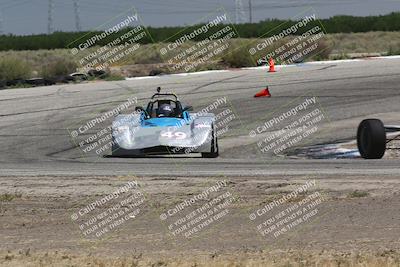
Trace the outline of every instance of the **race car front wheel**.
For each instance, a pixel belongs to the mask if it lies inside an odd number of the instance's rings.
[[[201,154],[203,158],[217,158],[219,156],[218,139],[215,135],[214,128],[212,132],[211,150],[210,152],[202,152]]]
[[[375,119],[366,119],[361,122],[358,128],[357,135],[357,143],[360,154],[363,158],[368,159],[379,159],[383,157],[386,149],[386,135],[385,128],[381,120]]]

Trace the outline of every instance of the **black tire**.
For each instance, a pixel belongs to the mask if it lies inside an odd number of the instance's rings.
[[[117,145],[113,144],[112,145],[111,152],[111,156],[119,156],[118,150],[120,149]]]
[[[359,151],[362,157],[366,159],[380,159],[384,156],[386,148],[386,134],[384,125],[381,120],[377,119],[366,119],[361,122],[358,128],[357,135],[357,143]]]
[[[121,157],[129,155],[126,150],[122,149],[117,143],[116,145],[116,142],[113,136],[112,141],[111,156],[114,157]]]
[[[213,127],[212,136],[211,147],[211,151],[209,152],[205,152],[201,153],[202,157],[205,158],[217,158],[219,155],[218,139],[215,135],[214,129]]]

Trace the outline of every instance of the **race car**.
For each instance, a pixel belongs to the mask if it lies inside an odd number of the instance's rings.
[[[132,114],[118,115],[112,123],[112,156],[140,156],[170,154],[178,154],[201,153],[202,157],[207,158],[216,158],[219,154],[218,141],[216,133],[215,119],[215,115],[211,113],[202,113],[188,112],[194,109],[190,106],[183,106],[175,93],[161,93],[161,88],[157,88],[157,92],[152,96],[145,109],[137,106]]]
[[[362,121],[359,125],[357,132],[357,143],[360,154],[363,158],[368,159],[379,159],[383,157],[385,153],[386,149],[386,145],[394,140],[400,140],[400,135],[395,135],[388,139],[386,133],[396,132],[400,131],[400,126],[384,125],[382,121],[378,119],[367,119]]]

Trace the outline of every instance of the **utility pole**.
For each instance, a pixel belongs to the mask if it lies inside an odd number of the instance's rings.
[[[239,24],[244,22],[245,20],[245,15],[243,7],[242,0],[235,0],[235,11],[236,24]]]
[[[75,21],[76,29],[79,33],[81,30],[80,13],[79,1],[80,0],[73,0],[74,5]]]
[[[252,2],[251,1],[253,0],[249,0],[249,21],[251,24],[253,20],[252,15]]]
[[[3,13],[1,9],[0,10],[0,35],[3,35],[4,34],[3,23]]]
[[[53,25],[53,21],[54,5],[54,1],[52,0],[48,0],[48,34],[49,34],[53,33],[54,29]]]

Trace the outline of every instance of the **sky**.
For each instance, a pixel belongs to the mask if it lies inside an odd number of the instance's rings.
[[[235,0],[113,0],[79,0],[81,26],[83,30],[91,30],[97,28],[112,18],[133,7],[137,10],[144,25],[151,26],[166,26],[189,25],[199,21],[222,6],[227,12],[232,21],[235,21]],[[317,18],[325,18],[337,15],[352,15],[361,16],[387,14],[394,11],[400,11],[400,0],[251,0],[254,22],[270,18],[290,18],[311,7],[316,11]],[[48,0],[0,0],[0,32],[21,35],[46,33],[48,26]],[[54,0],[53,26],[55,30],[66,31],[76,31],[75,16],[73,5],[73,0]],[[241,0],[243,7],[243,20],[249,21],[249,0]]]

